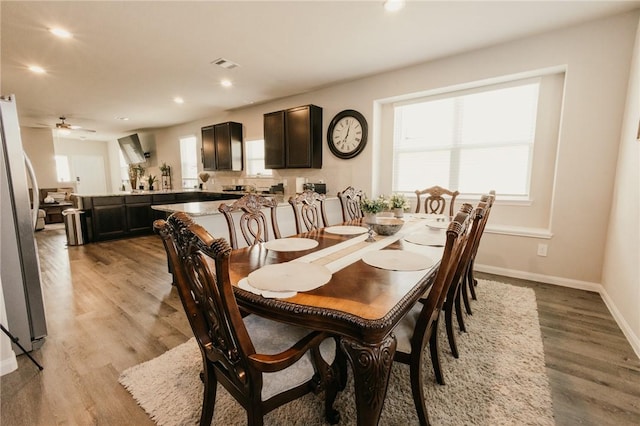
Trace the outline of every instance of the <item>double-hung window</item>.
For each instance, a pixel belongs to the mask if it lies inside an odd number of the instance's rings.
[[[185,188],[196,188],[198,185],[198,161],[197,146],[196,148],[197,141],[195,136],[189,136],[187,137],[180,138],[180,151],[181,165],[182,187]]]
[[[245,141],[246,159],[246,172],[248,176],[256,176],[260,177],[265,176],[272,176],[272,169],[265,169],[265,155],[264,140],[260,139],[261,140],[251,140]]]
[[[538,104],[539,78],[505,84],[488,86],[471,90],[431,96],[394,105],[393,192],[412,192],[418,189],[436,185],[459,191],[466,195],[483,194],[494,188],[501,197],[508,196],[525,199],[530,196],[530,183]]]

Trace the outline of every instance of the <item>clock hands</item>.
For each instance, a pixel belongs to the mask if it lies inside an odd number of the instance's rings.
[[[346,133],[343,140],[343,144],[346,144],[347,139],[349,134],[350,128],[350,122],[349,125],[348,125]]]

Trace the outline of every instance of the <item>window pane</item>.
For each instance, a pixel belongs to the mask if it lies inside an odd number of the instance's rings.
[[[522,173],[529,169],[529,148],[525,146],[476,149],[463,149],[460,153],[459,187],[464,189],[464,194],[482,194],[487,192],[488,188],[494,189],[502,195],[528,195],[529,177],[528,173]]]
[[[196,145],[196,136],[191,136],[180,139],[181,172],[182,174],[182,188],[193,188],[198,186],[198,168],[197,164],[198,160]]]
[[[417,152],[399,153],[396,155],[394,167],[394,191],[399,192],[411,192],[431,185],[423,186],[427,182],[438,182],[445,187],[449,185],[449,175],[450,151],[430,151],[426,152]]]
[[[251,141],[245,141],[246,163],[247,175],[254,176],[260,175],[263,176],[272,176],[272,169],[265,169],[265,157],[264,140],[253,140]]]
[[[530,84],[529,85],[473,94],[461,97],[461,110],[463,115],[461,123],[461,144],[509,143],[526,141],[530,139],[535,130],[537,105],[538,84]]]
[[[401,148],[410,148],[449,145],[451,145],[453,138],[455,113],[453,99],[440,100],[408,105],[401,107],[400,111],[402,123]]]
[[[67,156],[59,155],[54,155],[55,162],[58,182],[68,182],[71,180],[70,175],[70,170],[68,158]]]

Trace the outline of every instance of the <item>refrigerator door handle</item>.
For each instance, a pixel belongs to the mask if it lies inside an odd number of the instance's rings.
[[[23,152],[25,164],[28,173],[32,184],[32,201],[33,205],[32,212],[32,220],[34,231],[35,229],[38,217],[39,205],[39,189],[34,169],[30,160],[25,152]]]

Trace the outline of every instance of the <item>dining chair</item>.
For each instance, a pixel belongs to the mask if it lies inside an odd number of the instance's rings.
[[[293,209],[296,228],[296,233],[299,234],[305,232],[310,231],[324,227],[328,222],[324,203],[326,198],[325,194],[320,194],[311,190],[306,190],[300,194],[290,197],[288,201]],[[302,228],[303,223],[306,229]]]
[[[251,246],[259,243],[268,241],[270,239],[269,222],[271,223],[271,230],[273,238],[277,239],[281,237],[278,225],[276,212],[278,203],[275,199],[269,199],[257,194],[250,193],[243,196],[229,205],[224,203],[219,206],[218,210],[222,213],[226,220],[229,233],[229,238],[232,249],[238,248],[238,240],[236,227],[234,217],[241,213],[238,219],[238,226],[247,245]],[[270,221],[266,216],[263,209],[269,209],[270,215]]]
[[[362,218],[364,215],[361,209],[360,203],[364,195],[363,190],[357,190],[351,186],[346,187],[343,191],[336,193],[341,203],[342,215],[344,222],[355,220]]]
[[[453,322],[453,312],[455,311],[457,321],[461,331],[466,332],[461,304],[463,285],[466,279],[467,272],[471,259],[474,245],[481,233],[481,228],[486,212],[484,202],[480,202],[476,208],[469,212],[471,225],[468,234],[466,243],[455,271],[455,273],[447,293],[443,308],[443,312],[448,341],[452,353],[455,358],[459,358],[459,356]],[[443,375],[440,375],[438,382],[444,385],[444,380]],[[463,206],[471,206],[469,203]]]
[[[441,310],[449,287],[454,279],[455,273],[468,238],[467,230],[470,217],[469,213],[471,206],[467,204],[462,206],[449,226],[446,232],[447,236],[441,261],[429,293],[419,301],[394,329],[397,341],[397,347],[394,357],[394,361],[409,365],[411,386],[414,402],[421,425],[429,425],[428,412],[424,398],[422,364],[425,346],[429,343],[432,362],[435,374],[442,376],[442,370],[439,364],[438,326]]]
[[[448,215],[453,217],[454,213],[454,205],[456,197],[459,195],[459,191],[453,191],[437,186],[433,186],[422,190],[416,190],[416,209],[415,213],[420,213],[421,206],[424,204],[424,212],[430,214],[445,214],[446,205],[449,204]],[[428,194],[423,203],[421,201],[421,196],[427,194]]]
[[[488,194],[484,194],[481,198],[480,202],[486,203],[485,212],[485,216],[480,228],[479,234],[476,241],[474,242],[474,246],[467,272],[465,281],[463,283],[463,299],[465,303],[465,308],[468,314],[471,314],[470,304],[468,300],[467,292],[470,292],[473,300],[477,300],[475,289],[478,282],[474,276],[474,264],[481,238],[484,233],[485,228],[488,221],[491,210],[496,198],[496,194],[495,190],[491,190]]]
[[[174,271],[179,296],[202,355],[204,392],[200,422],[201,426],[210,426],[213,417],[218,381],[246,411],[248,425],[262,425],[265,414],[310,392],[317,393],[325,389],[325,417],[331,424],[339,422],[339,413],[332,408],[337,392],[337,378],[332,365],[336,356],[336,341],[326,333],[274,321],[255,315],[242,316],[236,301],[229,274],[229,261],[231,248],[224,238],[215,238],[183,212],[173,213],[167,220],[154,221],[154,230],[161,237]]]

